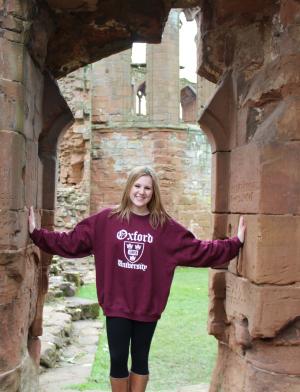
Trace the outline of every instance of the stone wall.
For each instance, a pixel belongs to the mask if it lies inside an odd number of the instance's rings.
[[[299,60],[300,29],[299,25],[300,5],[298,1],[228,2],[220,0],[204,4],[198,17],[200,44],[199,63],[200,74],[218,83],[218,88],[201,116],[200,123],[212,142],[213,150],[213,187],[214,237],[231,235],[235,232],[240,214],[245,216],[247,231],[245,244],[238,258],[231,262],[228,271],[213,271],[209,289],[211,299],[209,329],[219,340],[219,353],[210,391],[238,392],[283,391],[295,392],[300,390],[300,351],[299,330],[300,280],[298,264],[300,258],[299,237],[300,219],[299,215],[300,175],[299,91],[300,87]]]
[[[160,180],[163,201],[171,215],[190,228],[194,233],[202,238],[210,238],[210,172],[211,152],[203,134],[198,128],[190,129],[183,126],[179,129],[155,128],[149,126],[142,129],[131,128],[117,129],[94,129],[92,147],[91,192],[91,212],[97,211],[102,208],[118,204],[124,187],[128,172],[136,165],[151,165],[157,173]]]
[[[0,197],[0,275],[0,390],[13,392],[37,390],[38,357],[39,341],[36,337],[33,326],[36,318],[37,301],[40,296],[39,283],[42,268],[39,257],[28,237],[26,206],[41,206],[42,192],[39,181],[42,175],[42,165],[38,155],[38,140],[43,122],[43,91],[48,90],[44,83],[44,76],[38,65],[31,57],[27,47],[30,27],[33,20],[34,8],[30,1],[0,2],[1,23],[0,55],[0,105],[1,109],[0,128],[0,152],[1,156],[0,181],[1,186]],[[47,46],[47,26],[45,26],[43,44]]]
[[[163,199],[170,213],[181,222],[202,238],[210,238],[210,172],[211,162],[210,147],[205,136],[196,124],[196,109],[198,104],[196,98],[196,86],[186,80],[179,81],[179,11],[173,10],[169,16],[161,45],[147,45],[147,61],[139,71],[137,65],[131,66],[131,51],[127,51],[103,60],[92,67],[92,151],[91,174],[91,212],[95,212],[102,208],[119,203],[124,184],[128,173],[134,166],[148,164],[157,171],[161,183]],[[136,115],[134,94],[145,80],[146,86],[146,115]],[[183,119],[192,125],[183,124],[179,117],[180,99],[180,88],[182,92]]]
[[[61,230],[73,228],[76,223],[89,215],[90,211],[90,155],[91,121],[90,117],[91,107],[90,84],[90,67],[86,66],[70,74],[64,78],[60,79],[59,83],[60,89],[73,113],[75,121],[74,124],[61,135],[58,142],[58,180],[56,192],[57,201],[55,215],[55,225],[57,229]]]

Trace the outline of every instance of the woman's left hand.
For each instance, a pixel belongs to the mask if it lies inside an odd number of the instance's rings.
[[[244,243],[245,234],[246,226],[244,221],[244,217],[242,216],[241,215],[239,222],[237,235],[241,243]]]

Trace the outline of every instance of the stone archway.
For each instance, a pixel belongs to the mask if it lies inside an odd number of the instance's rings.
[[[298,338],[300,294],[299,285],[299,261],[300,251],[298,243],[300,222],[299,217],[300,183],[300,148],[299,109],[299,69],[299,49],[300,31],[298,21],[300,10],[300,3],[295,1],[234,2],[216,1],[209,4],[204,1],[201,13],[198,17],[200,42],[200,74],[217,83],[218,89],[200,118],[200,124],[209,136],[213,146],[214,177],[213,204],[215,237],[231,235],[240,215],[245,215],[247,226],[247,241],[238,259],[230,263],[228,271],[211,271],[210,296],[211,300],[209,330],[219,341],[219,355],[210,390],[230,392],[277,391],[298,391],[300,387],[300,342]]]
[[[298,322],[300,298],[298,285],[299,281],[299,191],[299,99],[299,0],[261,1],[194,1],[190,0],[141,2],[116,0],[101,6],[90,0],[80,2],[58,1],[9,0],[0,2],[2,35],[0,41],[2,51],[0,80],[1,124],[1,198],[0,221],[1,228],[0,283],[1,292],[0,377],[1,388],[5,391],[29,391],[37,387],[37,370],[33,362],[38,359],[38,344],[30,344],[29,328],[35,318],[38,293],[39,260],[28,239],[26,206],[31,204],[42,209],[42,168],[38,156],[38,140],[43,128],[42,106],[44,90],[44,69],[48,69],[54,77],[59,77],[81,66],[129,47],[132,41],[158,42],[170,7],[188,7],[200,5],[202,9],[199,15],[199,71],[202,76],[219,84],[219,89],[202,116],[201,123],[212,136],[215,144],[215,236],[230,235],[240,213],[247,214],[248,236],[241,258],[231,264],[229,271],[214,272],[211,283],[212,304],[210,330],[220,341],[220,353],[211,388],[212,392],[221,389],[226,392],[274,391],[275,383],[278,390],[296,392],[300,386]]]

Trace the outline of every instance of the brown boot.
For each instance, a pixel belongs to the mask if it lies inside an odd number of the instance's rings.
[[[128,392],[128,385],[129,377],[121,378],[116,378],[110,377],[111,388],[112,392]]]
[[[131,372],[129,378],[129,392],[145,392],[149,377],[149,375],[140,375],[133,372]]]

